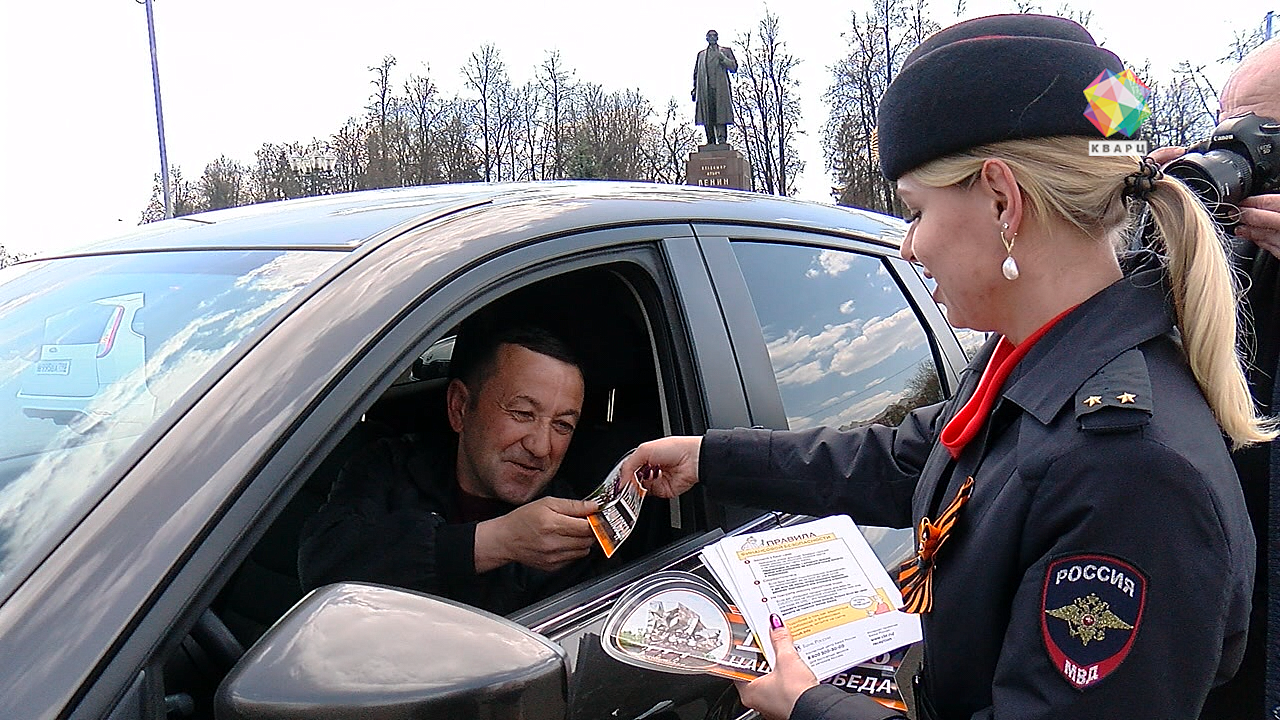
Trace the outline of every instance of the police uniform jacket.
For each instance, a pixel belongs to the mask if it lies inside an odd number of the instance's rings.
[[[1079,720],[1083,718],[1194,719],[1209,690],[1235,672],[1243,649],[1254,573],[1255,544],[1239,486],[1222,435],[1188,367],[1173,325],[1163,271],[1152,255],[1143,255],[1139,267],[1059,320],[1024,356],[1001,389],[983,429],[954,460],[937,439],[944,425],[972,394],[995,344],[989,342],[966,372],[952,401],[911,412],[898,427],[871,426],[844,432],[823,428],[795,431],[711,430],[702,443],[699,477],[711,493],[724,499],[803,514],[848,513],[859,524],[917,528],[922,517],[936,518],[968,476],[975,478],[972,495],[935,560],[932,610],[922,615],[925,660],[917,680],[921,717]],[[840,689],[820,685],[801,696],[792,718],[885,718],[861,712],[861,697],[840,698]]]

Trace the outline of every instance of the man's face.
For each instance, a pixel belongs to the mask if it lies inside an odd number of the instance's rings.
[[[709,31],[706,36],[707,42],[711,45],[716,45],[718,42],[718,33],[715,31]]]
[[[450,423],[459,436],[457,469],[458,481],[463,490],[476,496],[501,500],[511,504],[522,504],[534,498],[554,477],[563,459],[580,416],[584,395],[584,386],[581,372],[574,366],[516,345],[500,345],[492,374],[477,388],[469,388],[459,380],[452,381],[447,395]]]

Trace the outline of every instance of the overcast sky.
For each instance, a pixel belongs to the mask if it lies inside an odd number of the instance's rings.
[[[657,0],[615,3],[572,0],[457,2],[450,0],[365,0],[345,3],[290,0],[155,0],[154,10],[168,155],[190,180],[197,179],[206,164],[223,154],[248,165],[261,143],[324,139],[362,109],[372,88],[368,68],[389,54],[397,57],[395,84],[427,66],[446,97],[463,91],[461,70],[469,54],[488,42],[498,47],[514,83],[527,82],[549,50],[557,50],[579,79],[600,83],[608,90],[637,88],[659,109],[673,96],[687,107],[692,63],[708,28],[718,29],[723,44],[732,45],[764,15],[766,3]],[[12,252],[41,253],[65,249],[134,226],[148,200],[159,163],[145,7],[136,0],[7,0],[0,8],[3,104],[0,156],[3,162],[0,243]],[[1237,32],[1257,27],[1278,0],[1221,0],[1207,5],[1186,3],[1187,15],[1161,0],[1136,0],[1127,3],[1078,0],[1071,7],[1093,10],[1092,33],[1133,67],[1149,58],[1159,80],[1182,58],[1207,65],[1219,86],[1229,68],[1213,66]],[[805,115],[800,149],[808,168],[798,183],[801,197],[829,203],[829,181],[819,143],[827,114],[820,97],[830,83],[830,67],[848,52],[844,37],[852,11],[866,12],[871,0],[851,4],[813,0],[776,0],[767,6],[780,17],[783,39],[803,62],[797,71]],[[962,18],[1012,10],[1014,1],[969,0]],[[931,4],[934,19],[945,26],[956,21],[954,1]]]

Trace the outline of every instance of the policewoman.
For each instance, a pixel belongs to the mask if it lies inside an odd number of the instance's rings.
[[[1072,21],[1049,16],[1007,15],[965,21],[928,37],[909,57],[881,101],[878,122],[881,171],[896,184],[912,221],[900,252],[937,281],[936,297],[953,325],[992,333],[949,402],[913,411],[899,426],[791,431],[712,430],[702,437],[670,437],[641,445],[624,464],[661,497],[677,495],[699,481],[719,499],[805,514],[849,513],[860,524],[915,528],[916,556],[899,571],[906,610],[920,614],[924,630],[923,663],[910,688],[918,719],[1194,719],[1210,689],[1235,673],[1244,644],[1254,567],[1254,538],[1227,449],[1273,438],[1274,426],[1254,413],[1236,352],[1235,288],[1215,225],[1192,194],[1146,159],[1089,155],[1088,144],[1103,137],[1087,118],[1085,90],[1105,71],[1120,75],[1124,64]],[[739,687],[743,701],[769,718],[879,719],[899,716],[868,698],[816,683],[778,621],[772,638],[781,658],[774,673]],[[1117,258],[1131,213],[1148,204],[1162,234],[1163,253]]]

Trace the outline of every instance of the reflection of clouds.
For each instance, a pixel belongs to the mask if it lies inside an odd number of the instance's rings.
[[[127,441],[84,444],[67,451],[44,453],[22,474],[0,491],[0,537],[5,542],[0,548],[0,573],[10,569],[22,558],[14,551],[29,548],[47,534],[55,520],[61,517],[67,507],[83,495],[102,478],[108,467],[128,445]],[[75,442],[73,432],[65,427],[55,429],[64,442]]]
[[[797,385],[807,385],[819,381],[826,373],[820,361],[809,362],[784,368],[776,372],[776,378],[780,386]]]
[[[839,313],[847,315],[852,314],[855,310],[855,303],[852,299],[843,303],[839,307]]]
[[[911,349],[922,344],[925,338],[910,308],[904,308],[887,318],[874,318],[866,323],[861,334],[839,349],[831,363],[831,370],[844,375],[850,375],[874,366],[901,350]]]
[[[834,372],[847,376],[874,366],[901,350],[918,347],[926,340],[910,308],[903,308],[887,318],[854,319],[847,323],[827,326],[818,335],[800,335],[793,331],[768,343],[767,347],[780,386],[810,384],[821,380],[827,373]]]
[[[30,360],[15,353],[7,357],[0,357],[0,385],[7,384],[19,378],[23,370],[32,364]]]
[[[220,293],[203,299],[196,308],[157,306],[157,313],[196,314],[149,355],[145,373],[102,388],[97,396],[85,401],[85,410],[108,413],[100,433],[82,437],[67,428],[49,423],[39,445],[47,450],[0,492],[0,572],[54,527],[67,509],[105,478],[109,466],[133,443],[133,434],[142,432],[142,423],[130,425],[124,420],[152,420],[152,404],[159,398],[158,416],[269,316],[318,275],[342,257],[340,253],[284,253],[251,270]],[[11,369],[9,361],[0,365],[0,379]]]
[[[838,412],[819,421],[820,425],[838,427],[856,421],[866,421],[876,416],[888,406],[899,399],[903,395],[901,391],[884,390],[843,409]]]
[[[843,251],[822,250],[815,260],[817,267],[810,267],[805,276],[812,278],[824,273],[832,277],[837,277],[852,266],[855,257]]]
[[[866,421],[877,415],[886,407],[899,399],[903,395],[901,391],[887,389],[846,407],[841,407],[843,402],[854,396],[860,395],[864,390],[850,390],[823,403],[808,415],[799,417],[789,416],[788,420],[790,429],[799,429],[822,426],[839,427],[855,421]],[[834,407],[840,407],[838,411],[825,416],[820,416],[823,411]]]
[[[269,644],[260,662],[274,673],[298,683],[300,690],[337,694],[365,703],[394,701],[478,678],[509,678],[525,668],[559,661],[553,649],[530,634],[464,608],[426,597],[385,588],[352,585],[337,589],[306,617],[308,621],[289,637],[280,637],[282,645]],[[441,652],[442,644],[455,652]]]
[[[794,331],[790,331],[784,336],[768,342],[767,349],[774,367],[781,370],[803,362],[812,362],[811,356],[821,357],[828,355],[835,343],[848,333],[857,331],[863,322],[859,318],[846,323],[827,326],[817,335],[801,335]]]

